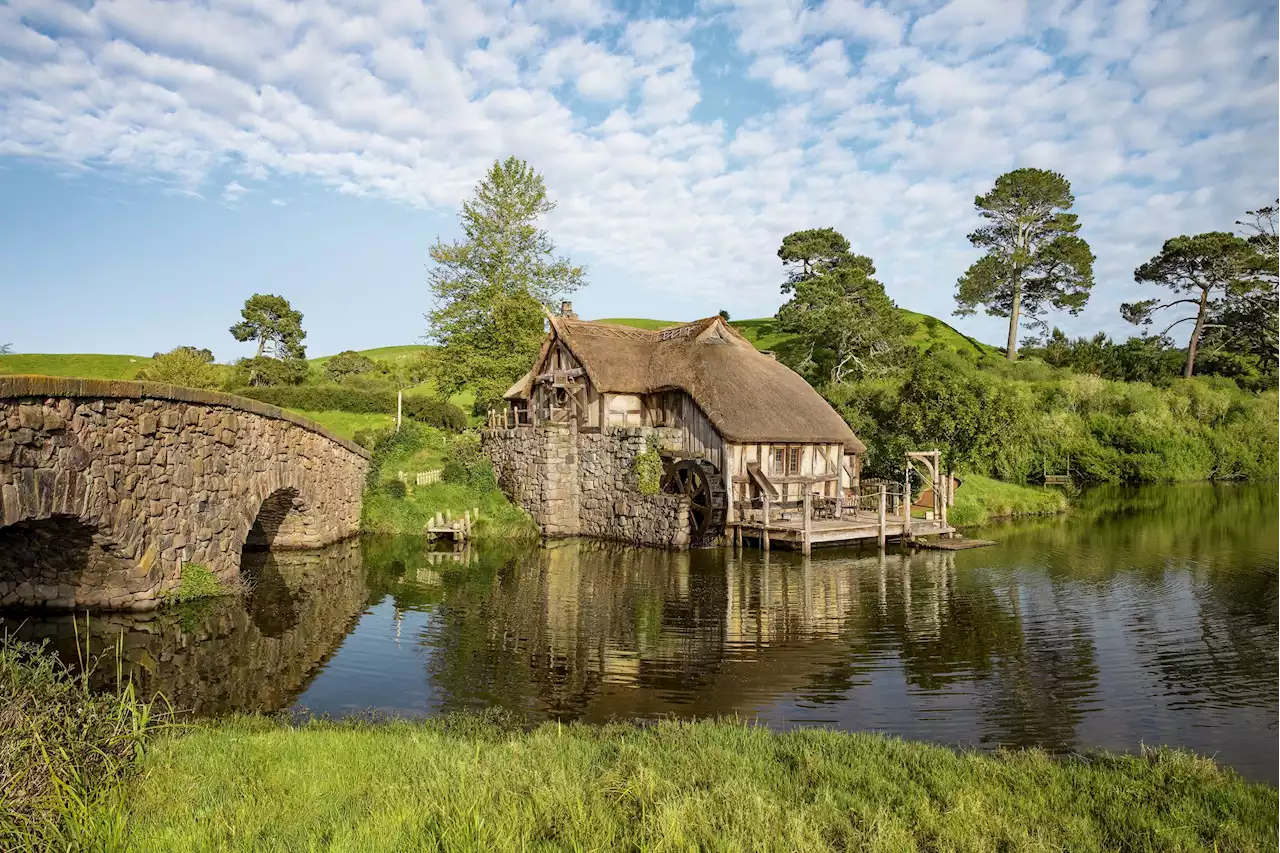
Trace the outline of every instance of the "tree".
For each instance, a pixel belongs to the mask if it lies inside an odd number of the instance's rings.
[[[1262,286],[1267,261],[1254,245],[1244,238],[1224,232],[1211,232],[1192,236],[1180,236],[1167,240],[1158,254],[1135,270],[1134,277],[1137,282],[1158,284],[1171,290],[1180,297],[1164,303],[1155,298],[1121,305],[1121,314],[1127,321],[1144,326],[1153,324],[1155,313],[1179,306],[1194,306],[1194,312],[1174,320],[1159,335],[1164,336],[1174,327],[1186,322],[1194,322],[1183,372],[1188,379],[1193,375],[1198,347],[1206,329],[1224,327],[1214,319],[1234,301],[1242,299]]]
[[[1093,282],[1093,255],[1087,243],[1076,235],[1080,228],[1076,214],[1068,213],[1074,202],[1069,183],[1059,172],[1023,167],[1000,176],[989,193],[975,198],[975,208],[988,223],[969,235],[970,243],[987,251],[957,282],[957,316],[973,315],[981,304],[989,315],[1009,318],[1006,357],[1016,360],[1018,328],[1024,320],[1031,326],[1045,327],[1039,316],[1051,308],[1066,309],[1075,316],[1086,305]]]
[[[870,258],[852,253],[849,242],[832,227],[795,232],[785,237],[778,252],[787,274],[781,292],[792,295],[776,315],[781,330],[798,336],[796,355],[788,358],[793,369],[829,383],[881,374],[901,364],[908,328],[900,312],[887,296],[881,283],[874,278],[875,268]]]
[[[718,312],[718,316],[726,322],[729,322],[730,318],[730,313],[726,310],[722,309]]]
[[[6,355],[11,353],[12,349],[12,344],[8,343],[0,344],[0,355]]]
[[[301,325],[303,314],[293,309],[287,299],[274,295],[256,294],[246,300],[242,313],[242,321],[232,326],[229,331],[240,342],[256,340],[258,345],[255,357],[272,357],[282,360],[305,359],[305,346],[300,342],[307,336]]]
[[[427,316],[430,336],[439,344],[431,357],[431,370],[439,394],[446,398],[468,387],[475,391],[477,410],[500,402],[502,393],[531,366],[543,336],[543,309],[584,283],[584,269],[554,254],[554,244],[538,221],[554,209],[540,174],[523,161],[512,157],[495,163],[463,206],[459,217],[464,239],[447,244],[439,240],[429,250],[434,266],[428,275],[435,306]]]
[[[190,388],[211,389],[218,387],[221,383],[221,371],[213,363],[213,353],[207,349],[184,346],[180,346],[166,353],[158,353],[153,356],[152,362],[138,371],[138,378],[147,381],[165,382]]]
[[[325,365],[325,371],[326,377],[334,381],[338,381],[349,375],[360,375],[380,370],[380,366],[372,359],[355,351],[347,350],[329,358]]]
[[[1220,329],[1209,334],[1210,344],[1216,349],[1234,351],[1254,360],[1263,373],[1275,373],[1279,366],[1277,356],[1280,351],[1280,241],[1276,235],[1279,202],[1246,212],[1250,220],[1236,222],[1246,229],[1246,238],[1258,256],[1258,269],[1254,277],[1254,286],[1237,293],[1228,293],[1215,319]]]

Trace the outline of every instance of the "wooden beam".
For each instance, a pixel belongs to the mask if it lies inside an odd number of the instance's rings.
[[[885,549],[886,535],[886,514],[887,488],[885,484],[881,483],[879,487],[878,520],[878,543],[881,550]]]
[[[812,514],[812,493],[806,489],[803,498],[803,532],[802,549],[803,553],[807,555],[811,553]]]

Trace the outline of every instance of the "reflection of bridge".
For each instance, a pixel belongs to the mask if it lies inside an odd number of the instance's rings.
[[[0,604],[68,608],[149,609],[178,584],[182,564],[201,563],[227,581],[238,576],[242,546],[304,548],[335,542],[356,532],[368,452],[307,420],[272,406],[230,395],[150,383],[12,376],[0,377]]]
[[[162,694],[175,709],[205,716],[236,711],[273,711],[289,707],[306,688],[358,619],[368,598],[359,540],[351,539],[322,550],[245,554],[245,567],[257,580],[249,597],[226,597],[140,613],[101,613],[87,619],[81,614],[13,615],[11,621],[0,617],[0,632],[9,631],[20,639],[38,642],[46,639],[64,660],[75,662],[81,658],[86,641],[98,666],[91,678],[100,687],[115,686],[117,675],[136,684],[143,695]],[[122,653],[117,674],[117,642]]]

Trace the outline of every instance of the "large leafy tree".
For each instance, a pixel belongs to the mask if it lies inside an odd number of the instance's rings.
[[[277,295],[255,294],[246,301],[241,313],[243,319],[229,329],[237,341],[256,341],[258,346],[254,357],[273,357],[283,361],[305,358],[305,346],[301,341],[307,336],[302,327],[303,314],[293,309],[287,299]]]
[[[884,373],[901,363],[909,327],[874,275],[876,270],[870,258],[852,253],[848,240],[831,227],[796,232],[785,237],[778,252],[787,274],[781,290],[792,297],[777,312],[780,330],[796,335],[800,343],[788,359],[794,369],[819,381],[832,383]]]
[[[1020,168],[1000,176],[990,192],[975,199],[975,206],[987,223],[969,235],[970,242],[986,252],[957,282],[955,315],[971,315],[982,305],[989,315],[1010,318],[1006,354],[1010,360],[1016,359],[1018,330],[1022,322],[1048,330],[1040,316],[1053,308],[1078,314],[1086,303],[1093,285],[1093,255],[1087,243],[1076,234],[1081,229],[1076,215],[1068,212],[1075,201],[1068,180],[1057,172],[1033,168]]]
[[[548,197],[542,176],[524,161],[512,157],[495,163],[460,210],[463,238],[449,244],[438,240],[429,253],[434,264],[428,276],[435,306],[427,316],[430,335],[438,345],[431,359],[431,370],[439,393],[446,397],[468,388],[475,390],[477,410],[499,402],[502,393],[528,369],[538,350],[543,333],[543,307],[584,284],[584,268],[554,254],[554,243],[538,222],[556,206]]]
[[[1231,351],[1255,360],[1261,371],[1274,373],[1279,366],[1277,356],[1280,351],[1280,242],[1276,233],[1279,202],[1246,212],[1249,219],[1235,223],[1244,227],[1246,238],[1257,254],[1257,267],[1250,287],[1226,295],[1222,308],[1216,315],[1216,325],[1220,327],[1207,335],[1210,345],[1217,349]]]
[[[1212,232],[1191,236],[1180,236],[1167,240],[1158,254],[1134,270],[1135,281],[1163,286],[1172,291],[1176,298],[1163,302],[1156,298],[1121,305],[1121,313],[1128,321],[1141,325],[1151,325],[1157,313],[1171,309],[1182,315],[1167,325],[1160,335],[1183,323],[1195,323],[1188,344],[1183,376],[1193,376],[1198,349],[1206,330],[1224,328],[1220,315],[1233,304],[1238,305],[1263,287],[1268,261],[1249,240],[1227,232]]]

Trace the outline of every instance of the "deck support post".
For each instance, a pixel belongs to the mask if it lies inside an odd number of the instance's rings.
[[[881,483],[879,487],[878,500],[878,542],[879,548],[883,551],[885,547],[886,539],[886,520],[887,488],[886,484]]]
[[[764,493],[762,497],[762,530],[761,541],[762,549],[767,553],[770,549],[769,528],[770,500],[768,494]]]
[[[811,553],[812,495],[811,491],[805,490],[803,497],[803,535],[802,550],[803,554],[807,555]]]
[[[944,529],[948,527],[948,506],[951,500],[952,482],[953,481],[949,470],[942,479],[945,484],[941,505],[941,521]]]
[[[905,467],[904,478],[904,491],[902,511],[902,538],[904,541],[910,536],[911,526],[911,508],[912,502],[911,481],[910,477],[911,467],[909,460]]]

